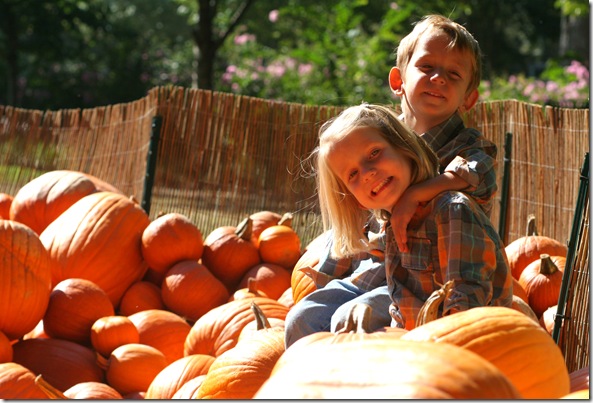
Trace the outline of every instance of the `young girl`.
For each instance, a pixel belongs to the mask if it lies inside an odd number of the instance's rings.
[[[377,105],[363,104],[348,108],[321,128],[319,145],[311,156],[316,157],[318,194],[323,224],[332,233],[331,256],[338,259],[370,251],[369,242],[363,231],[371,212],[373,218],[385,224],[385,271],[391,304],[372,304],[373,311],[381,310],[390,312],[393,326],[412,329],[420,308],[433,291],[449,280],[454,280],[454,287],[444,302],[441,314],[449,314],[478,306],[493,305],[512,306],[512,281],[503,244],[488,218],[476,202],[462,192],[446,191],[439,194],[433,200],[420,204],[407,229],[408,250],[402,253],[398,248],[389,221],[389,211],[409,186],[434,177],[438,174],[438,159],[427,144],[399,120],[392,109]],[[287,318],[287,333],[291,331],[290,312]],[[307,296],[325,292],[324,287]],[[307,318],[306,311],[298,314],[300,318]]]

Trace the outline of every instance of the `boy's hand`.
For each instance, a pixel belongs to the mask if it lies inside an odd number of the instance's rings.
[[[413,216],[419,204],[419,202],[412,197],[412,193],[409,187],[402,195],[396,204],[392,208],[390,221],[398,247],[401,252],[408,252],[407,241],[407,227]]]

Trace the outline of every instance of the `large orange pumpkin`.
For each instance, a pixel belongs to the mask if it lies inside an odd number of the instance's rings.
[[[479,355],[460,347],[445,343],[439,344],[428,342],[405,341],[401,339],[368,339],[349,343],[327,344],[311,344],[297,354],[288,354],[291,348],[278,360],[272,374],[255,395],[254,399],[365,399],[518,399],[522,396],[500,370]],[[310,363],[313,356],[315,364]]]
[[[140,343],[154,347],[161,351],[165,356],[168,364],[184,356],[184,344],[191,327],[182,317],[170,311],[153,309],[138,312],[128,317],[138,330],[140,339]]]
[[[195,354],[180,358],[167,366],[162,371],[158,373],[149,386],[146,392],[145,399],[172,399],[174,394],[187,382],[192,379],[199,376],[204,375],[208,372],[215,359],[211,355]]]
[[[16,340],[35,328],[43,316],[48,304],[52,287],[51,282],[51,275],[53,262],[36,233],[23,224],[9,220],[0,220],[0,296],[0,330],[11,340]]]
[[[203,240],[201,232],[195,224],[187,217],[179,213],[168,213],[158,217],[151,222],[144,231],[142,235],[142,253],[149,267],[164,276],[169,268],[178,262],[185,260],[198,260],[202,257],[203,249]]]
[[[96,320],[102,317],[114,315],[114,308],[106,293],[92,281],[76,278],[71,278],[62,281],[55,286],[50,295],[49,303],[43,319],[44,331],[48,336],[72,341],[86,345],[90,345],[91,329]]]
[[[547,254],[541,254],[540,259],[532,262],[523,270],[518,281],[525,290],[528,297],[528,303],[539,319],[548,308],[558,304],[558,301],[562,284],[564,270],[566,262],[566,258],[562,256],[551,256]]]
[[[109,297],[114,307],[118,306],[122,295],[131,284],[141,279],[147,268],[141,252],[141,236],[149,221],[148,215],[135,203],[128,198],[112,192],[101,192],[88,195],[79,200],[49,225],[39,236],[55,263],[51,281],[54,286],[62,280],[75,277],[90,280],[99,286]]]
[[[35,400],[40,399],[48,399],[48,396],[35,384],[35,374],[24,366],[14,362],[8,362],[4,363],[0,363],[0,399],[4,399],[8,400],[17,399]]]
[[[244,274],[252,267],[260,263],[260,258],[258,250],[251,242],[251,221],[248,217],[240,223],[237,227],[227,226],[218,227],[211,232],[206,238],[204,242],[204,249],[202,259],[202,263],[226,286],[230,294],[234,291]]]
[[[251,306],[251,302],[257,304],[267,318],[278,318],[284,320],[288,311],[288,307],[271,298],[261,297],[236,300],[226,303],[209,311],[195,322],[186,338],[184,346],[184,354],[208,354],[215,357],[232,348],[237,344],[238,337],[245,325],[255,319]]]
[[[161,286],[161,293],[164,304],[168,309],[194,323],[200,317],[212,309],[226,302],[229,298],[229,293],[225,285],[212,274],[203,264],[199,263],[195,260],[182,260],[173,265],[167,272]]]
[[[403,340],[429,341],[441,344],[453,344],[480,355],[493,364],[512,382],[525,399],[556,399],[569,392],[569,380],[567,368],[562,352],[549,335],[538,323],[512,308],[487,306],[474,308],[436,319],[411,330],[402,336]]]
[[[62,170],[55,170],[43,174],[25,184],[15,195],[11,204],[10,215],[11,219],[25,224],[39,234],[53,221],[67,209],[84,196],[101,191],[110,191],[116,193],[121,193],[119,190],[91,175],[76,171]]]

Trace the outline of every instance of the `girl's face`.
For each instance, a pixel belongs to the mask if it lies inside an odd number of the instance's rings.
[[[390,211],[392,207],[398,200],[411,183],[412,171],[411,160],[387,142],[379,130],[371,127],[357,128],[351,132],[332,146],[328,152],[328,164],[333,173],[341,180],[362,206],[368,209],[382,209]]]

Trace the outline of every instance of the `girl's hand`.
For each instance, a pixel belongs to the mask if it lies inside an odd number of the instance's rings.
[[[419,204],[419,201],[415,200],[409,187],[392,208],[390,221],[398,248],[402,252],[408,252],[407,241],[407,227],[413,216]]]

